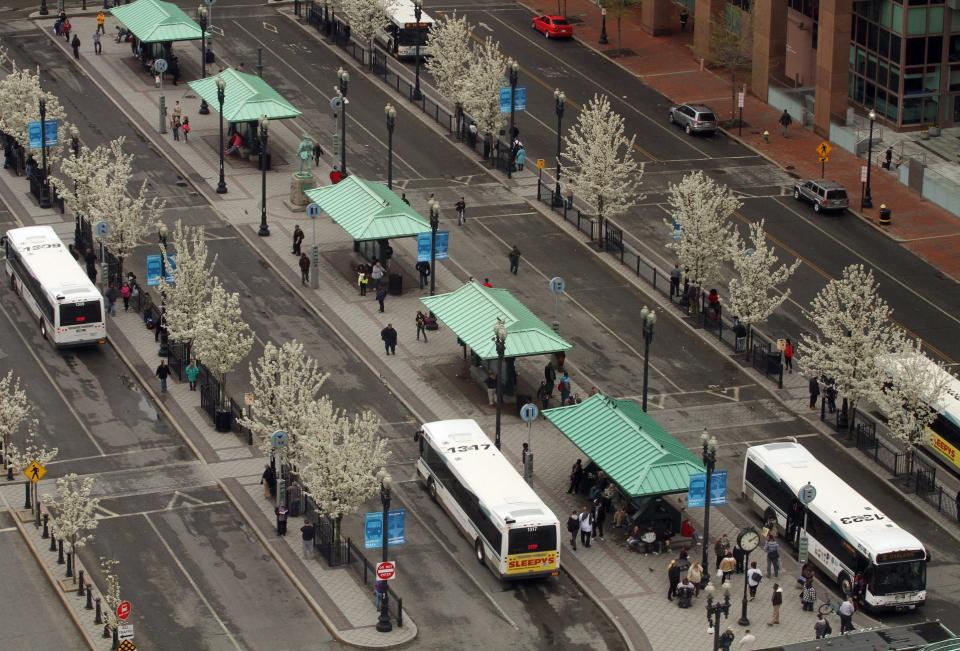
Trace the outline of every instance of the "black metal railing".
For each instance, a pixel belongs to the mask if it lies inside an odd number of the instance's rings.
[[[376,581],[375,565],[369,561],[360,549],[355,546],[348,537],[347,542],[349,559],[348,566],[362,577],[365,587]],[[389,614],[396,622],[398,626],[403,626],[403,600],[388,584],[387,588],[389,597],[388,610]]]
[[[218,381],[208,369],[204,365],[200,364],[200,373],[198,377],[198,381],[200,389],[201,407],[213,421],[214,420],[216,411],[219,407],[219,396],[220,386]]]

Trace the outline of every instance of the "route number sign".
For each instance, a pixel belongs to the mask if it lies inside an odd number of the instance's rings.
[[[383,561],[376,564],[376,575],[379,580],[392,580],[396,575],[396,561]]]
[[[132,610],[132,604],[128,601],[124,600],[119,603],[116,609],[116,613],[119,619],[123,621],[126,621],[130,615]]]

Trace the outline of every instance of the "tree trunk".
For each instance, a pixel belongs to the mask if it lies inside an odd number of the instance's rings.
[[[220,390],[218,398],[218,404],[221,410],[225,408],[226,398],[227,393],[226,390],[226,373],[220,373],[219,381]]]

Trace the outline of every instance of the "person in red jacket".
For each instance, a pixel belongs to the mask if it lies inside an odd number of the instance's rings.
[[[789,337],[786,341],[783,353],[785,367],[789,373],[792,373],[792,361],[794,354],[794,348],[792,343]]]

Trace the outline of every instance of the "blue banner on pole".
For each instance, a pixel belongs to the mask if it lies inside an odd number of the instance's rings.
[[[527,91],[526,87],[516,87],[514,94],[514,111],[525,111],[527,96]],[[501,113],[510,113],[510,105],[511,87],[504,87],[500,89],[499,101]]]
[[[160,283],[160,279],[162,267],[160,254],[154,254],[146,256],[146,274],[148,286],[158,286]],[[166,282],[173,285],[174,279],[170,272],[176,269],[176,254],[167,254],[166,273]]]
[[[31,121],[28,125],[28,129],[29,145],[30,149],[42,149],[41,136],[41,123],[38,119],[37,121]],[[47,146],[55,146],[58,142],[58,134],[59,120],[46,120],[44,128],[45,132],[44,134]]]
[[[381,548],[383,537],[383,512],[369,512],[364,514],[364,549],[371,549]],[[388,545],[393,546],[405,543],[405,509],[393,509],[388,512]]]
[[[706,479],[706,474],[690,474],[689,483],[687,505],[689,507],[705,507]],[[726,504],[727,482],[727,471],[726,470],[716,471],[711,475],[711,489],[710,502],[712,506],[721,505]]]
[[[430,252],[431,240],[431,232],[418,234],[417,243],[418,248],[417,261],[422,262],[424,261],[429,262],[431,258]],[[435,260],[441,260],[448,259],[449,231],[438,231],[436,235],[436,251]]]

